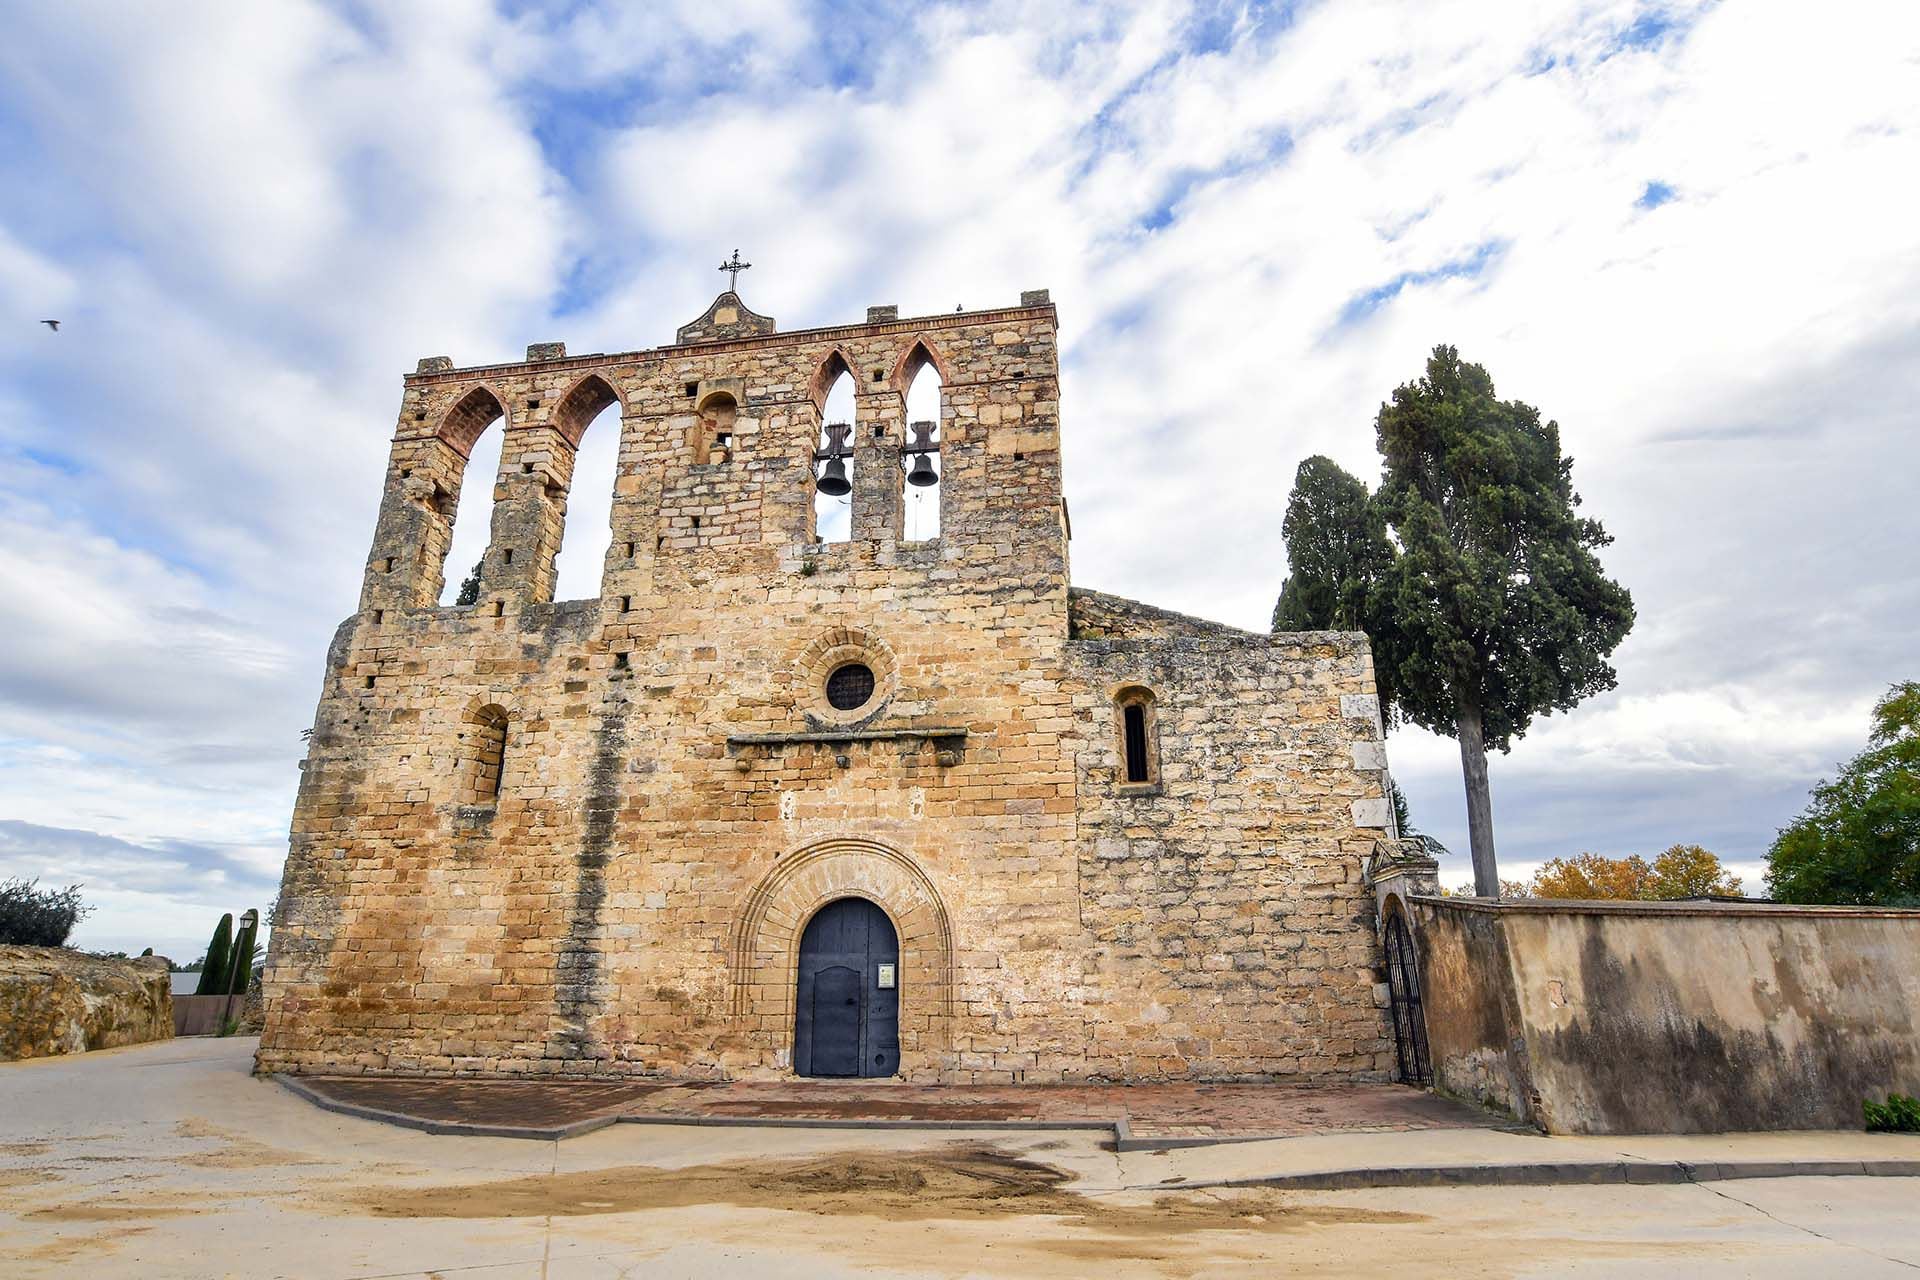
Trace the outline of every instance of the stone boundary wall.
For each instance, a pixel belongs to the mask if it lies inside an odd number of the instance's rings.
[[[1418,942],[1422,996],[1437,1087],[1505,1109],[1554,1133],[1676,1133],[1860,1127],[1862,1099],[1920,1092],[1920,911],[1722,903],[1507,902],[1415,896],[1408,903]]]
[[[127,960],[101,958],[67,948],[0,946],[0,1062],[93,1050],[169,1038],[174,1028],[168,962],[156,956]]]

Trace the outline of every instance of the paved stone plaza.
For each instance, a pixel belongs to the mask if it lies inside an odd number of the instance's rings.
[[[1548,1138],[1474,1128],[1318,1136],[1120,1155],[1096,1132],[922,1132],[619,1125],[566,1142],[438,1136],[325,1112],[248,1071],[252,1040],[187,1039],[0,1067],[0,1273],[12,1280],[233,1278],[305,1280],[679,1280],[719,1276],[846,1277],[1163,1277],[1587,1276],[1794,1277],[1843,1274],[1853,1280],[1909,1275],[1920,1262],[1920,1215],[1912,1177],[1793,1177],[1671,1185],[1502,1186],[1304,1193],[1263,1188],[1203,1189],[1203,1185],[1355,1163],[1498,1164],[1542,1159],[1666,1161],[1920,1159],[1920,1139],[1858,1134],[1737,1135],[1718,1138]]]
[[[607,1122],[800,1125],[865,1127],[1072,1128],[1122,1135],[1130,1147],[1325,1134],[1495,1127],[1504,1121],[1424,1091],[1397,1085],[1312,1086],[1199,1084],[1044,1086],[938,1086],[806,1082],[694,1084],[411,1080],[362,1077],[306,1077],[296,1087],[324,1102],[392,1115],[421,1125],[524,1129],[559,1136]]]

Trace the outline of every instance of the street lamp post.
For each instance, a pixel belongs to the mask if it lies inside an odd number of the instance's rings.
[[[248,909],[240,918],[240,927],[235,936],[233,958],[223,1010],[216,1034],[224,1035],[231,1015],[231,1007],[237,984],[250,981],[250,975],[254,935],[258,922],[258,910]],[[244,978],[241,973],[243,969],[247,972]]]

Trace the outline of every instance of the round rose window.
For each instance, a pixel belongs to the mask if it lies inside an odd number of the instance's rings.
[[[845,663],[833,670],[827,679],[825,692],[829,704],[837,710],[850,711],[861,707],[872,698],[876,683],[873,671],[863,663]]]

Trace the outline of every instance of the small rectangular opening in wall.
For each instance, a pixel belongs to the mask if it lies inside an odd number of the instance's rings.
[[[400,472],[400,478],[404,480],[410,478],[412,473],[411,468],[403,468]]]
[[[632,600],[631,596],[622,596],[620,599],[620,610],[622,613],[631,611],[632,604]]]
[[[534,410],[538,408],[539,403],[539,399],[528,399],[526,402],[526,408],[529,410]]]
[[[695,514],[692,518],[692,528],[698,530],[701,526],[701,517]]]
[[[384,620],[384,610],[378,609],[373,611],[372,621],[376,625],[382,624]]]
[[[697,396],[698,390],[698,382],[687,382],[684,386],[685,395],[690,398]]]
[[[614,655],[614,668],[617,670],[627,670],[629,667],[629,655],[625,652],[619,652]]]
[[[723,431],[716,434],[716,445],[722,449],[730,447],[732,438],[731,433]]]
[[[884,425],[876,425],[873,429],[873,439],[884,439],[886,436],[886,429]]]
[[[493,604],[493,616],[497,618],[504,616],[504,601],[495,601]]]
[[[512,548],[505,548],[503,555],[503,563],[510,566],[513,562],[513,557],[514,553]]]
[[[625,558],[630,559],[634,558],[636,551],[636,543],[630,541],[625,544]]]
[[[878,383],[884,381],[885,373],[883,369],[874,369],[872,372],[871,382]]]
[[[428,416],[427,412],[417,412],[414,419],[417,422],[423,422],[427,420]]]
[[[1015,462],[1024,461],[1025,457],[1024,452],[1017,451],[1012,455]]]
[[[375,688],[375,683],[376,677],[369,675],[365,677],[364,687],[371,690]]]
[[[534,465],[531,463],[522,463],[522,474],[532,474],[534,470]]]
[[[384,571],[390,573],[395,569],[397,561],[397,557],[386,557],[384,563]]]

